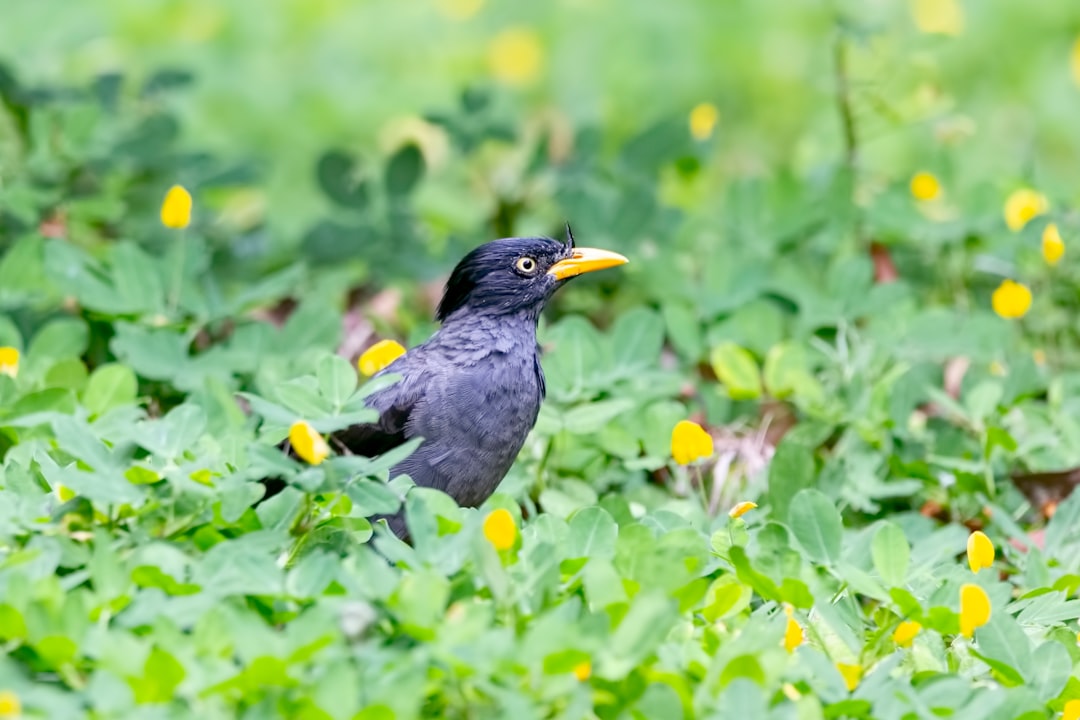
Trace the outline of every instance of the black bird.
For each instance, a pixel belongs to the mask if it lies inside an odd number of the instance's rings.
[[[381,414],[376,422],[352,426],[335,434],[336,441],[353,453],[373,458],[415,437],[424,438],[417,450],[391,470],[391,475],[408,474],[415,484],[447,492],[460,506],[478,507],[495,491],[516,458],[536,420],[545,392],[545,381],[538,355],[536,328],[541,311],[556,290],[577,275],[626,263],[626,257],[609,251],[575,247],[569,228],[566,243],[547,237],[506,238],[485,243],[468,253],[451,273],[436,314],[442,326],[424,343],[411,349],[380,372],[400,374],[400,381],[368,397],[367,404]],[[398,537],[408,537],[402,510],[386,520]]]

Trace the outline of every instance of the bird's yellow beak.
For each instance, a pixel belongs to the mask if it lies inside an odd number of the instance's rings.
[[[558,280],[565,280],[581,274],[613,267],[627,263],[628,259],[620,254],[604,250],[591,248],[575,248],[571,257],[560,261],[555,264],[546,273],[553,276]]]

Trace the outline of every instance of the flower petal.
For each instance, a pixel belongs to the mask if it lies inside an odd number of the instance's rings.
[[[712,456],[714,449],[712,437],[698,424],[688,420],[683,420],[676,424],[672,432],[671,443],[671,453],[675,462],[681,465],[686,465],[696,460]]]
[[[290,427],[289,440],[292,447],[300,458],[312,465],[317,465],[323,462],[329,455],[330,449],[322,435],[314,430],[306,421],[297,421]]]
[[[399,343],[391,339],[387,339],[378,342],[373,345],[361,355],[358,361],[358,368],[363,375],[371,376],[384,369],[400,356],[406,354],[406,349]]]
[[[166,227],[176,229],[186,228],[190,224],[193,202],[190,193],[183,187],[179,185],[174,185],[167,192],[161,207],[160,215],[162,224]]]
[[[970,534],[967,543],[967,556],[970,568],[975,573],[984,568],[990,568],[993,563],[995,555],[994,546],[987,536],[981,531],[976,531]]]
[[[0,347],[0,373],[14,378],[18,375],[20,355],[18,349],[8,346]]]
[[[900,647],[909,647],[922,628],[921,624],[915,621],[903,621],[897,627],[892,636],[893,641]]]
[[[960,620],[961,634],[969,638],[973,637],[975,629],[984,625],[989,621],[991,614],[991,605],[989,597],[983,588],[973,583],[968,583],[961,586],[960,591]]]
[[[743,501],[732,507],[728,514],[731,519],[739,518],[749,511],[758,507],[757,504],[751,501]]]
[[[991,299],[993,310],[1001,317],[1007,319],[1019,319],[1027,313],[1032,303],[1032,294],[1029,287],[1006,278],[994,292]]]
[[[483,533],[485,537],[497,550],[502,551],[512,548],[517,540],[518,530],[513,517],[509,511],[503,508],[498,508],[489,513],[483,521]]]

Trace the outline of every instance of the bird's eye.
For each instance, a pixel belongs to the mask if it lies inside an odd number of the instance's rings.
[[[537,270],[537,263],[535,259],[531,257],[522,257],[517,260],[516,265],[517,270],[523,273],[531,274]]]

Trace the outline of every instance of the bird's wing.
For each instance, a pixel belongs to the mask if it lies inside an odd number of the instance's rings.
[[[394,384],[371,395],[367,400],[367,406],[380,412],[376,422],[354,425],[333,434],[334,438],[354,454],[370,457],[374,457],[401,445],[408,439],[407,427],[411,414],[422,398],[424,385],[421,381],[423,374],[419,368],[413,368],[407,354],[387,368],[384,372],[400,374],[401,378]]]

